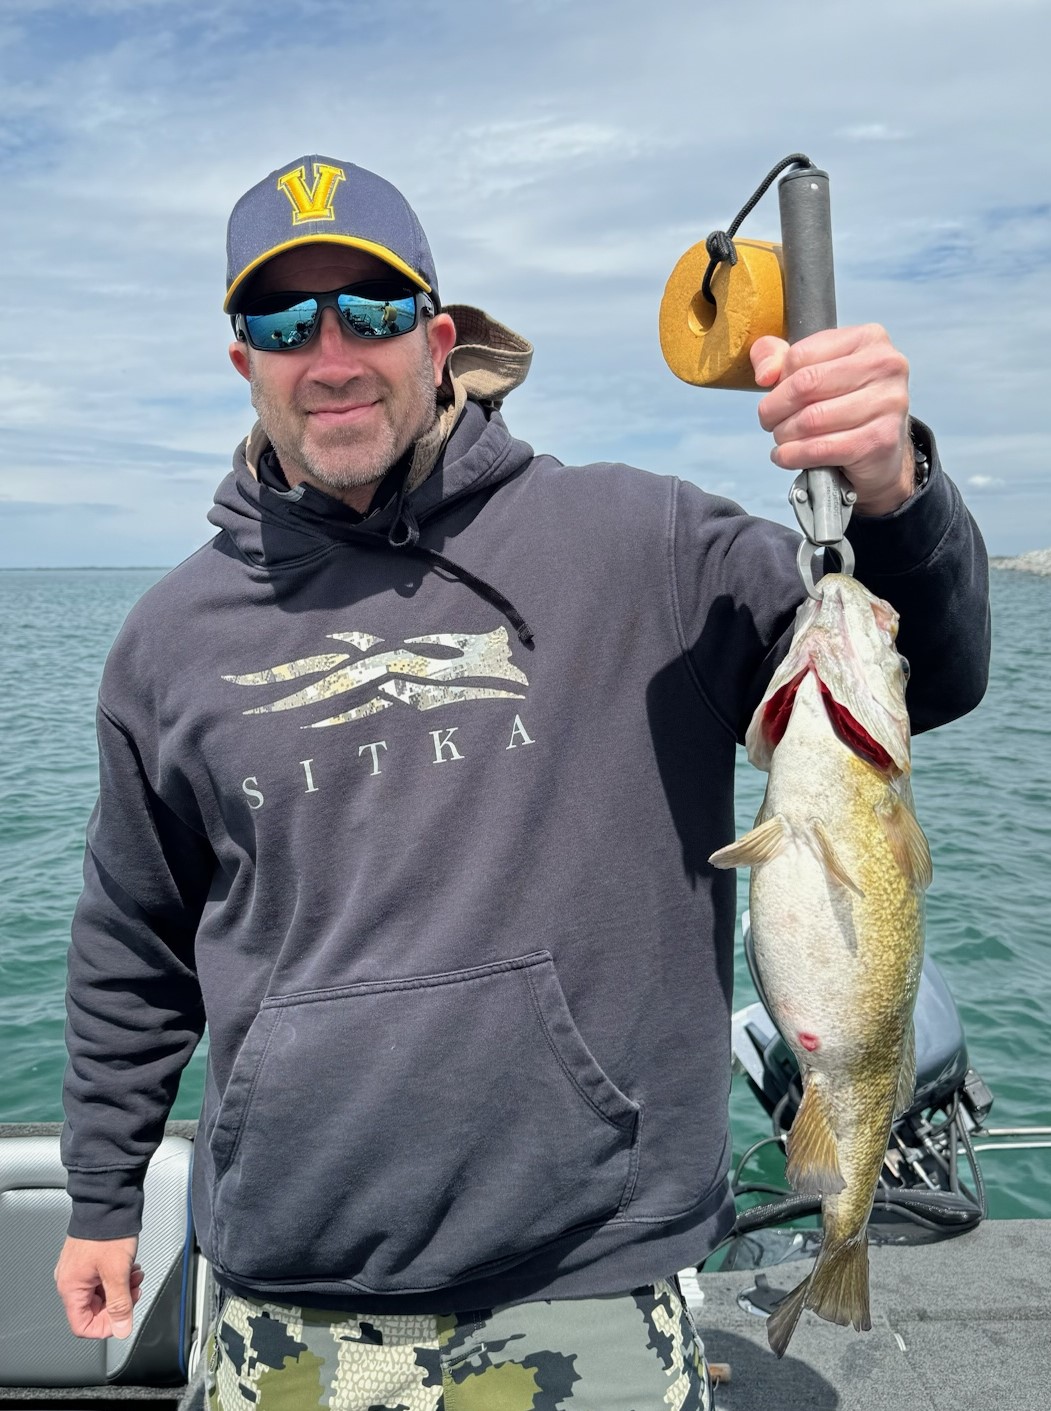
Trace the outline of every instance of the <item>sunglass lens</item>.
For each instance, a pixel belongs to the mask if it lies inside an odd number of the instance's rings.
[[[244,327],[249,343],[258,350],[277,351],[297,348],[308,342],[316,330],[320,310],[335,304],[344,324],[352,333],[363,338],[387,338],[410,332],[416,325],[418,313],[416,294],[410,289],[385,282],[358,283],[340,291],[319,295],[276,294],[256,300],[243,313]]]
[[[305,298],[293,305],[269,310],[262,301],[244,315],[245,328],[250,342],[256,349],[267,350],[296,348],[307,342],[313,333],[318,311],[317,301],[312,298]]]
[[[416,302],[414,294],[391,291],[384,293],[377,289],[375,297],[360,288],[338,294],[338,307],[342,319],[353,332],[362,337],[391,337],[411,331],[416,321]]]

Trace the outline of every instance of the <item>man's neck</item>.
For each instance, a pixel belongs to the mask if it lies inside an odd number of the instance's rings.
[[[302,483],[308,485],[337,500],[363,515],[367,514],[378,486],[388,472],[378,480],[342,488],[338,488],[304,473],[286,470],[282,465],[280,469],[291,489]]]

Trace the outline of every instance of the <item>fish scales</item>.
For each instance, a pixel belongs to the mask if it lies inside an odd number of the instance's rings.
[[[916,1078],[912,1016],[923,961],[923,890],[930,879],[930,855],[912,808],[904,664],[894,645],[898,620],[892,608],[850,577],[830,574],[820,581],[821,599],[802,608],[793,641],[748,729],[749,758],[771,776],[754,830],[710,859],[716,866],[751,866],[750,915],[757,964],[770,1010],[801,1069],[804,1097],[788,1139],[786,1175],[794,1188],[821,1196],[824,1241],[813,1270],[768,1319],[769,1344],[782,1356],[804,1307],[833,1322],[870,1328],[866,1228],[893,1118],[910,1100]]]

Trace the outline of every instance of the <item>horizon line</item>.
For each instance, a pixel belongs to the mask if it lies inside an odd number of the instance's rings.
[[[150,565],[136,564],[102,565],[81,564],[75,565],[55,565],[39,564],[37,565],[11,566],[0,566],[0,573],[13,572],[60,571],[116,571],[170,569],[177,565]]]

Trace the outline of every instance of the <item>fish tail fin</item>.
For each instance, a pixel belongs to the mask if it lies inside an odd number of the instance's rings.
[[[794,1332],[802,1309],[808,1308],[827,1321],[841,1325],[852,1324],[857,1331],[871,1330],[869,1291],[869,1266],[867,1238],[864,1231],[859,1239],[841,1244],[820,1255],[812,1273],[780,1303],[767,1320],[768,1343],[779,1358],[783,1355]]]
[[[819,1317],[844,1326],[851,1323],[859,1331],[871,1329],[869,1294],[869,1263],[867,1235],[864,1229],[856,1239],[844,1242],[820,1256],[811,1277],[811,1284],[806,1303]]]
[[[778,1358],[783,1357],[805,1304],[812,1275],[809,1275],[779,1303],[775,1310],[768,1316],[766,1329],[769,1345]]]

